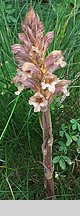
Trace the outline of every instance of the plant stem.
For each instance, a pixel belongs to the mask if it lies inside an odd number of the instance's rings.
[[[47,192],[48,198],[51,199],[56,199],[55,196],[54,188],[53,173],[52,155],[52,149],[53,141],[52,126],[51,119],[50,108],[49,105],[45,111],[42,111],[42,121],[43,137],[43,142],[42,146],[43,158],[44,174],[44,186]]]

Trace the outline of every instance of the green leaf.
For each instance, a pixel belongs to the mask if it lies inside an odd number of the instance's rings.
[[[63,147],[64,143],[63,141],[59,141],[58,143],[60,144],[58,145],[62,145]]]
[[[76,130],[77,126],[77,120],[75,119],[71,119],[70,121],[72,125],[72,129],[75,130]]]
[[[72,124],[72,129],[75,130],[76,130],[77,126],[76,122],[75,124]]]
[[[77,139],[77,135],[73,135],[72,137],[73,141],[75,141],[76,142],[78,138]]]
[[[65,131],[66,126],[64,125],[66,124],[62,124],[61,128],[63,128],[61,129]]]
[[[15,9],[9,9],[11,10],[6,10],[6,13],[10,15],[14,13],[15,11]]]
[[[9,15],[9,19],[13,22],[14,22],[15,24],[16,20],[14,17],[10,16]]]
[[[73,124],[76,124],[78,122],[74,119],[72,119],[69,121]]]
[[[59,151],[63,151],[64,149],[63,145],[62,147],[61,145],[59,148]]]
[[[77,149],[78,154],[80,154],[80,146],[78,146]]]
[[[70,165],[71,163],[71,159],[67,156],[62,156],[65,161]]]
[[[7,4],[6,9],[11,9],[12,8],[12,4],[8,5]]]
[[[62,104],[61,103],[59,108],[62,109],[64,108],[64,105]]]
[[[72,139],[69,134],[65,133],[67,139],[66,146],[68,146],[72,143]]]
[[[64,146],[64,150],[63,148],[64,154],[67,154],[67,148],[65,144]]]
[[[64,146],[60,146],[59,149],[59,151],[63,151],[65,155],[66,153],[67,155],[67,148],[64,144]]]
[[[59,141],[58,143],[60,144],[59,151],[63,151],[65,155],[66,153],[67,155],[67,148],[63,141]]]
[[[77,141],[78,146],[80,146],[80,135]]]
[[[59,164],[62,170],[63,168],[63,171],[66,167],[66,164],[63,158],[61,158],[60,157]]]
[[[55,110],[55,106],[54,103],[50,103],[52,104],[50,106],[51,110]]]
[[[59,162],[60,156],[55,156],[53,159],[53,163],[55,164]]]
[[[61,130],[60,132],[60,136],[63,137],[64,135],[64,131]]]
[[[78,122],[77,124],[79,132],[80,130],[80,124]]]

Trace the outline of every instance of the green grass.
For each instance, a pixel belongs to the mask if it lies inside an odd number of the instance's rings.
[[[70,96],[65,100],[63,104],[63,108],[60,108],[56,101],[54,111],[52,111],[52,122],[53,126],[54,140],[53,155],[55,155],[56,149],[58,153],[58,145],[56,140],[60,139],[59,138],[59,133],[62,123],[68,124],[71,118],[76,118],[74,119],[80,118],[80,108],[79,110],[80,103],[79,99],[80,91],[80,29],[79,25],[80,9],[79,1],[76,5],[76,1],[57,1],[46,1],[49,3],[44,3],[41,1],[23,1],[14,0],[8,1],[5,0],[5,7],[2,0],[0,0],[0,41],[1,45],[0,58],[0,123],[0,135],[1,133],[0,142],[0,199],[3,200],[9,199],[24,200],[28,199],[39,200],[48,199],[45,191],[43,187],[43,175],[42,154],[41,150],[42,138],[42,132],[39,123],[38,119],[39,115],[34,113],[32,107],[29,106],[28,101],[32,91],[26,90],[17,98],[14,93],[16,88],[15,86],[11,84],[11,80],[14,76],[16,72],[16,65],[12,57],[10,49],[11,44],[18,42],[17,34],[21,31],[20,25],[21,21],[28,10],[30,4],[32,3],[34,9],[39,13],[40,17],[44,24],[45,28],[45,32],[50,30],[54,30],[54,39],[50,47],[48,52],[54,49],[58,49],[63,51],[66,59],[67,65],[65,69],[56,71],[56,73],[60,78],[64,77],[71,80],[70,91]],[[65,171],[55,169],[55,173],[57,170],[59,173],[59,179],[55,179],[55,190],[57,199],[64,200],[80,199],[80,163],[77,164],[75,159],[80,157],[79,154],[77,156],[74,148],[70,150],[70,154],[74,154],[74,164],[69,167],[68,165]],[[15,9],[10,22],[7,17],[6,6],[11,5]]]

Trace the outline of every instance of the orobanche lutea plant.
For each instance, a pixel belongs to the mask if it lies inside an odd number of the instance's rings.
[[[43,134],[43,139],[42,150],[43,156],[44,178],[44,186],[47,192],[47,194],[50,199],[54,199],[55,195],[54,190],[53,169],[52,160],[52,151],[53,139],[52,128],[50,110],[50,104],[54,99],[58,93],[63,94],[62,98],[63,97],[69,96],[69,93],[67,89],[70,82],[69,80],[60,80],[54,73],[57,69],[65,67],[66,65],[62,51],[58,50],[56,50],[52,51],[46,58],[46,51],[48,50],[49,46],[52,41],[54,36],[53,31],[49,32],[48,33],[44,35],[44,28],[43,24],[40,20],[39,16],[34,11],[32,7],[31,6],[28,12],[25,17],[24,21],[22,23],[22,32],[24,33],[19,33],[18,36],[21,43],[22,44],[15,44],[11,46],[11,50],[17,63],[18,63],[17,72],[16,76],[13,78],[12,83],[15,83],[18,90],[14,94],[18,95],[26,88],[30,88],[34,93],[34,95],[30,97],[29,102],[30,105],[33,105],[34,109],[34,112],[41,112],[40,124],[42,128]]]

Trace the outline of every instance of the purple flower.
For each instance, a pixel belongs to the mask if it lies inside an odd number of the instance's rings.
[[[49,47],[49,46],[53,39],[54,35],[53,31],[48,32],[44,36],[44,28],[43,24],[40,20],[39,16],[35,13],[32,7],[30,7],[30,8],[24,19],[21,26],[22,26],[22,33],[19,33],[18,36],[21,43],[22,44],[15,44],[11,46],[11,50],[18,65],[17,69],[17,73],[15,77],[13,78],[12,83],[15,83],[18,89],[19,90],[15,92],[18,96],[25,88],[29,88],[35,92],[34,96],[30,98],[29,103],[29,104],[34,106],[34,110],[35,112],[40,111],[43,107],[45,108],[52,100],[54,95],[55,97],[57,93],[61,93],[66,96],[69,96],[68,85],[69,87],[70,81],[68,80],[60,80],[57,76],[53,74],[57,69],[62,68],[66,66],[66,61],[65,63],[63,52],[59,50],[55,50],[53,51],[46,57],[46,52]]]

